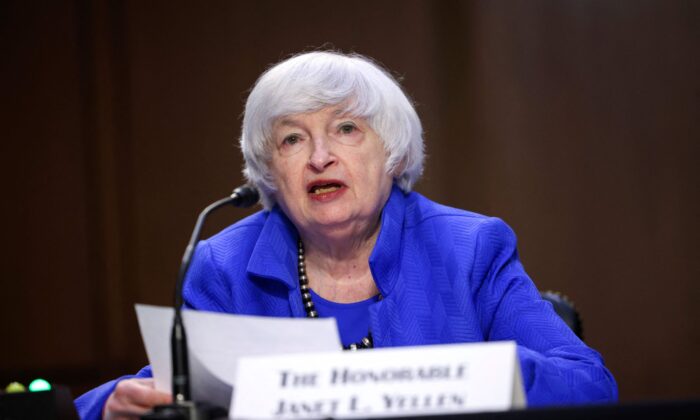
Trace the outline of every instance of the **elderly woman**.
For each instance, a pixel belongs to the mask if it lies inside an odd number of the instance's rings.
[[[185,286],[186,305],[201,310],[278,317],[336,317],[343,343],[348,349],[501,340],[516,340],[529,405],[615,401],[616,383],[598,355],[573,334],[538,293],[518,258],[514,233],[501,220],[439,205],[410,190],[422,172],[424,155],[421,123],[412,105],[397,82],[387,72],[365,57],[331,52],[314,52],[294,56],[263,73],[247,99],[240,143],[245,160],[245,177],[261,191],[264,209],[200,243]],[[115,380],[79,398],[76,403],[83,417],[141,412],[171,397],[154,389],[150,379],[122,378],[117,387]],[[151,376],[148,367],[137,374],[140,378]]]

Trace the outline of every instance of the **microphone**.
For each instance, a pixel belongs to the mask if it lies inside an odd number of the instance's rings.
[[[233,192],[230,196],[233,200],[232,204],[237,207],[245,208],[250,207],[258,203],[260,197],[257,189],[246,184],[237,188],[233,190]]]
[[[183,256],[177,279],[174,300],[174,318],[171,336],[172,378],[172,386],[173,404],[156,406],[153,411],[140,418],[149,420],[160,419],[211,419],[228,416],[223,408],[195,402],[191,400],[189,365],[187,343],[184,325],[182,321],[182,313],[181,309],[184,303],[182,292],[185,278],[198,242],[205,219],[210,213],[219,208],[228,205],[244,208],[254,206],[259,200],[259,192],[253,187],[246,184],[235,189],[230,196],[219,200],[209,205],[199,214],[189,242]]]

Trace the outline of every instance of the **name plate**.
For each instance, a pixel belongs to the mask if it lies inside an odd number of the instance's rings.
[[[341,352],[251,357],[242,358],[239,362],[235,389],[232,398],[230,416],[236,419],[293,419],[383,417],[507,410],[526,406],[515,342],[460,344],[393,348],[380,348],[355,352]]]

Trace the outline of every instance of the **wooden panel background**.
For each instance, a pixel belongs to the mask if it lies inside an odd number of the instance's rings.
[[[525,266],[540,288],[565,291],[583,311],[587,341],[602,353],[619,382],[621,400],[699,397],[700,329],[698,325],[698,155],[700,95],[698,54],[700,3],[689,1],[489,1],[215,2],[64,1],[36,3],[11,1],[0,4],[3,180],[6,189],[1,213],[8,229],[3,241],[0,370],[0,383],[41,375],[70,385],[75,395],[109,378],[136,370],[146,362],[133,313],[134,302],[169,305],[177,266],[197,211],[241,182],[241,161],[236,144],[245,93],[267,65],[298,51],[328,45],[373,56],[401,77],[425,124],[429,157],[425,176],[416,189],[440,202],[502,217],[516,230]],[[247,213],[233,210],[216,216],[206,232],[210,234]]]

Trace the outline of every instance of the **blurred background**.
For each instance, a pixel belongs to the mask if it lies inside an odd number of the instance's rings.
[[[698,168],[700,132],[700,2],[671,0],[451,1],[220,1],[204,2],[67,0],[51,2],[3,1],[0,5],[2,116],[3,238],[1,288],[0,385],[39,376],[70,386],[75,396],[108,379],[135,371],[147,363],[133,309],[134,302],[169,306],[179,262],[198,211],[243,182],[237,140],[246,92],[268,65],[298,52],[323,46],[370,55],[394,72],[414,100],[425,127],[428,156],[426,171],[416,190],[441,203],[504,218],[517,233],[522,261],[540,289],[556,289],[573,299],[582,313],[587,343],[601,352],[619,384],[621,401],[700,398],[700,296]],[[207,236],[248,213],[234,209],[218,213],[207,227]]]

